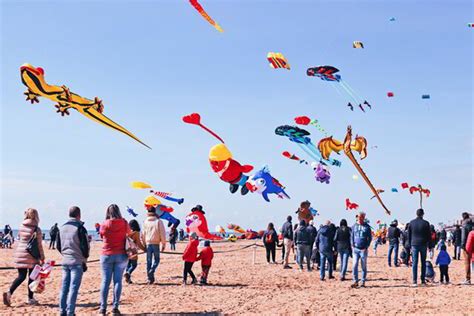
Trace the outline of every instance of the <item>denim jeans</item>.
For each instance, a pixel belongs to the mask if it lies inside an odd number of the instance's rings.
[[[133,260],[129,258],[127,266],[126,271],[130,276],[137,267],[138,261],[138,259]]]
[[[348,261],[350,255],[349,250],[345,250],[347,251],[343,251],[339,252],[341,264],[340,271],[340,278],[345,278],[345,275],[347,271]]]
[[[395,244],[391,244],[389,245],[388,256],[388,265],[391,266],[392,251],[393,252],[394,250],[394,260],[393,262],[395,266],[398,266],[398,258],[399,244],[397,243]]]
[[[417,283],[418,269],[418,262],[420,256],[421,266],[421,282],[425,284],[426,265],[427,247],[425,246],[412,246],[412,269],[413,283],[415,284]]]
[[[60,292],[59,305],[61,314],[74,315],[75,313],[76,302],[78,294],[82,279],[83,269],[81,264],[75,265],[62,265],[62,284]]]
[[[366,282],[367,272],[367,265],[368,251],[367,249],[363,249],[353,248],[353,281],[358,283],[359,281],[358,272],[359,260],[359,258],[361,262],[362,276],[362,282]]]
[[[301,270],[303,267],[303,261],[305,257],[306,259],[306,261],[308,270],[311,270],[311,249],[310,245],[300,244],[298,244],[297,247],[297,261]]]
[[[126,269],[128,262],[128,258],[126,254],[116,254],[114,255],[101,255],[100,259],[102,271],[102,279],[100,293],[101,294],[100,301],[100,309],[105,310],[107,306],[107,300],[109,289],[110,284],[113,278],[113,308],[119,308],[120,299],[122,288],[122,279],[125,268]]]
[[[320,279],[323,280],[324,280],[325,276],[326,264],[326,260],[328,263],[328,268],[329,276],[331,277],[333,273],[333,253],[328,253],[320,252]]]
[[[153,244],[149,244],[148,246],[147,244],[147,271],[148,279],[154,281],[154,274],[160,262],[160,248],[159,244],[157,245]]]

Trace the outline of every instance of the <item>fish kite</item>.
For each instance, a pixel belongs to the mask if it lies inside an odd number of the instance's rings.
[[[354,41],[353,44],[353,48],[358,48],[358,49],[362,48],[363,50],[364,46],[363,43],[360,41]]]
[[[149,192],[157,196],[169,201],[174,202],[180,205],[184,202],[184,198],[174,198],[171,193],[164,192],[158,191],[154,191],[153,189]],[[149,184],[144,182],[138,181],[132,181],[131,184],[132,188],[141,189],[150,189],[153,187]]]
[[[358,136],[352,141],[352,130],[351,126],[348,126],[346,135],[343,143],[332,138],[332,136],[324,139],[320,140],[318,147],[320,151],[323,158],[328,159],[334,150],[337,154],[342,150],[349,159],[353,164],[359,173],[365,181],[387,214],[390,215],[390,212],[383,202],[380,196],[368,177],[354,156],[352,152],[353,150],[357,151],[360,155],[361,159],[365,159],[367,155],[367,141],[364,137]]]
[[[224,143],[223,139],[214,132],[205,126],[201,124],[201,116],[197,113],[193,113],[182,118],[183,122],[190,124],[197,125],[221,141],[221,144],[217,144],[210,149],[209,156],[209,162],[212,169],[219,177],[223,181],[229,183],[229,189],[231,193],[235,193],[241,187],[241,194],[244,195],[248,193],[248,189],[246,185],[249,176],[245,174],[253,170],[253,166],[249,165],[241,165],[240,163],[233,159],[233,155]]]
[[[423,200],[423,193],[427,198],[430,196],[431,192],[429,189],[421,187],[423,186],[419,184],[416,186],[409,186],[408,183],[402,183],[402,188],[404,189],[408,189],[410,193],[411,194],[415,194],[413,193],[417,192],[419,193],[420,201],[420,208],[423,208],[422,204]]]
[[[244,234],[246,232],[243,228],[238,225],[230,223],[227,226],[227,228],[234,231],[238,233]]]
[[[349,210],[358,209],[359,205],[355,203],[353,203],[348,199],[350,198],[346,198],[345,203],[346,201],[346,210]]]
[[[219,25],[219,24],[214,21],[207,13],[200,4],[199,4],[197,0],[189,0],[190,4],[199,12],[201,16],[209,22],[214,28],[220,32],[223,32],[223,30]]]
[[[274,69],[280,68],[284,68],[288,70],[290,70],[290,66],[286,58],[281,53],[269,52],[267,55],[267,59],[269,62],[270,63],[269,66]]]
[[[301,125],[312,125],[316,127],[319,131],[323,133],[327,136],[327,133],[324,128],[322,128],[317,119],[310,119],[309,117],[305,116],[299,116],[294,119],[296,124]]]
[[[270,202],[268,195],[271,194],[276,194],[279,198],[283,199],[285,198],[290,199],[289,195],[284,191],[285,188],[277,179],[273,178],[267,166],[265,166],[249,179],[246,184],[247,188],[252,192],[256,192],[261,194],[265,201]]]
[[[189,234],[194,232],[200,237],[204,239],[213,240],[222,240],[222,237],[214,235],[209,232],[207,221],[205,216],[203,212],[195,208],[193,208],[191,213],[188,214],[185,219],[186,227],[186,232]]]
[[[301,164],[305,164],[308,165],[308,162],[306,160],[302,159],[295,155],[290,153],[291,152],[285,151],[281,153],[283,154],[282,155],[287,158],[291,160],[293,160],[297,161]]]
[[[92,100],[82,97],[72,92],[65,86],[60,86],[50,85],[45,82],[44,71],[41,67],[34,67],[26,62],[20,68],[22,82],[27,87],[27,91],[24,93],[26,100],[32,103],[39,103],[38,97],[44,97],[56,103],[55,106],[57,110],[56,112],[62,114],[60,116],[69,115],[69,109],[74,109],[88,118],[92,120],[122,133],[132,138],[146,147],[152,149],[129,131],[103,114],[104,108],[102,101],[97,97]]]
[[[135,213],[133,209],[128,206],[127,207],[127,212],[134,217],[137,217],[138,215],[139,214]]]

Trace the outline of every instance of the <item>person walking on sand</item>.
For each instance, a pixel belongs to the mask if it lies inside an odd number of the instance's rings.
[[[50,236],[50,242],[48,250],[49,249],[55,249],[56,241],[59,231],[58,225],[56,222],[51,228],[49,232]]]
[[[133,219],[129,221],[129,226],[131,231],[127,237],[131,239],[136,246],[141,250],[146,252],[146,249],[141,239],[140,232],[140,227],[138,221]],[[126,270],[124,274],[125,281],[129,284],[133,283],[131,278],[132,272],[136,269],[138,262],[138,254],[134,254],[133,257],[129,258]]]
[[[405,256],[403,259],[403,264],[408,267],[410,262],[411,248],[409,241],[408,234],[409,228],[409,224],[408,222],[405,226],[405,228],[401,236],[401,242],[404,249],[406,255]]]
[[[107,301],[110,284],[113,278],[113,306],[112,315],[121,315],[119,308],[122,289],[122,281],[123,275],[128,263],[128,257],[125,250],[126,238],[131,231],[127,222],[122,216],[119,207],[115,204],[111,204],[106,211],[106,219],[100,226],[99,233],[102,239],[103,243],[100,259],[102,274],[102,280],[100,290],[100,307],[99,314],[106,315]]]
[[[448,272],[449,264],[451,263],[451,259],[449,255],[446,250],[446,246],[442,245],[439,253],[436,259],[436,263],[439,267],[440,273],[440,283],[443,284],[445,280],[446,284],[449,284],[449,276]]]
[[[327,261],[327,268],[328,266],[329,279],[333,279],[333,256],[334,248],[335,230],[330,226],[331,222],[328,220],[319,230],[316,238],[316,242],[320,255],[320,280],[325,281],[326,263]]]
[[[37,210],[29,207],[24,214],[24,219],[19,229],[18,233],[19,241],[17,247],[14,252],[13,257],[14,265],[18,272],[18,276],[11,285],[9,291],[3,293],[3,301],[5,305],[10,306],[11,304],[11,298],[13,294],[18,287],[28,276],[28,285],[32,282],[34,281],[29,278],[29,276],[37,264],[42,265],[44,261],[44,253],[42,245],[42,232],[38,225],[39,223],[39,215]],[[28,286],[28,300],[27,303],[30,305],[35,305],[39,303],[34,298],[33,293]],[[33,242],[36,235],[36,245],[32,245],[37,251],[34,256],[26,249],[31,240]]]
[[[434,225],[431,224],[430,227],[430,240],[428,244],[429,259],[432,260],[434,256],[434,250],[437,243],[437,234]]]
[[[460,260],[461,253],[462,235],[462,231],[460,225],[455,225],[455,229],[453,233],[453,238],[454,252],[453,259],[456,260]]]
[[[362,281],[360,286],[365,288],[365,283],[367,279],[367,269],[368,249],[372,240],[372,232],[370,226],[366,223],[365,219],[366,215],[363,211],[358,214],[357,223],[352,227],[351,238],[351,244],[353,251],[353,283],[351,287],[356,288],[359,286],[359,280],[358,271],[359,261],[361,262],[362,276]]]
[[[196,284],[197,280],[192,270],[192,265],[197,261],[198,253],[198,248],[199,242],[197,234],[193,231],[190,236],[189,241],[184,251],[182,258],[184,262],[183,281],[183,286],[187,285],[187,278],[188,274],[191,276],[192,280],[191,284]]]
[[[178,235],[178,234],[177,230],[175,226],[171,226],[170,232],[169,233],[169,237],[170,249],[173,251],[177,250],[176,249],[176,243]]]
[[[142,241],[146,249],[147,267],[147,272],[148,284],[152,284],[155,282],[155,278],[154,274],[160,262],[160,243],[161,245],[161,251],[165,251],[166,241],[166,233],[164,225],[162,221],[156,216],[155,210],[156,209],[152,206],[148,208],[147,217],[144,222],[143,226]]]
[[[336,233],[334,239],[336,242],[337,251],[340,257],[341,264],[339,277],[341,281],[344,281],[347,270],[349,256],[350,256],[352,252],[351,245],[351,229],[349,228],[346,220],[342,219],[340,222],[340,226],[337,228]]]
[[[306,259],[307,269],[309,273],[311,270],[311,250],[310,246],[312,237],[310,231],[308,231],[305,220],[300,220],[300,224],[295,232],[294,236],[297,249],[297,262],[299,266],[299,270],[303,272],[303,263],[305,257]]]
[[[470,269],[470,273],[474,273],[474,229],[472,229],[469,234],[467,238],[465,250],[468,255],[470,256],[471,260],[470,265],[471,265]]]
[[[424,210],[420,208],[416,212],[417,218],[411,221],[409,226],[408,233],[409,243],[411,247],[412,257],[412,270],[413,282],[412,286],[417,287],[418,263],[420,259],[421,273],[420,277],[422,286],[426,284],[425,276],[426,274],[426,266],[427,248],[430,241],[431,235],[430,223],[423,219],[424,214]]]
[[[283,268],[286,269],[292,269],[289,265],[289,261],[290,251],[292,249],[293,245],[293,241],[294,233],[293,235],[292,217],[288,215],[287,220],[283,225],[282,230],[283,237],[283,241],[285,249],[284,263]]]
[[[463,220],[462,220],[461,243],[461,248],[463,253],[463,257],[465,270],[465,280],[461,283],[464,285],[471,285],[471,271],[470,267],[472,259],[472,254],[466,250],[467,240],[470,233],[474,228],[474,224],[470,218],[468,212],[463,212],[462,215]]]
[[[275,259],[276,253],[276,246],[278,242],[278,236],[274,228],[274,227],[273,223],[269,223],[267,229],[264,233],[262,239],[265,247],[266,253],[267,264],[273,263],[276,263]],[[270,260],[271,257],[271,262]]]
[[[214,256],[214,254],[213,250],[210,245],[210,241],[207,239],[204,243],[204,247],[200,252],[197,259],[201,261],[201,265],[202,271],[200,279],[200,284],[204,285],[208,285],[207,281],[210,269],[212,264],[212,260]]]
[[[59,230],[57,237],[57,248],[62,256],[62,281],[59,302],[60,316],[75,315],[76,302],[82,280],[83,272],[87,271],[87,266],[86,264],[90,249],[88,234],[83,222],[81,222],[81,212],[80,208],[76,206],[72,206],[69,210],[69,219]]]
[[[398,227],[398,222],[396,219],[391,222],[389,229],[388,227],[387,237],[389,241],[388,260],[388,266],[391,267],[391,263],[392,253],[394,253],[394,259],[393,257],[394,266],[398,268],[398,258],[399,244],[399,240],[401,233],[400,229]]]
[[[308,227],[307,225],[307,230],[309,233],[311,237],[310,249],[311,253],[310,254],[312,258],[312,253],[313,249],[317,234],[317,230],[315,226],[314,228],[314,222],[312,219],[309,223]]]

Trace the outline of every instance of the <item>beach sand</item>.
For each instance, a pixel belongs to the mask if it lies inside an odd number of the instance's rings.
[[[380,246],[376,258],[371,250],[368,263],[369,270],[367,287],[362,289],[350,289],[351,281],[327,280],[323,282],[319,280],[319,271],[307,272],[299,272],[293,263],[293,270],[283,270],[281,265],[266,265],[264,248],[256,248],[256,261],[253,265],[254,246],[241,250],[216,254],[209,276],[210,286],[182,286],[182,271],[183,265],[180,254],[162,254],[161,261],[156,274],[156,285],[146,285],[146,258],[140,255],[138,268],[133,275],[134,284],[129,285],[124,282],[120,309],[125,314],[182,313],[270,314],[282,313],[290,314],[309,314],[313,313],[334,314],[439,314],[474,315],[474,286],[464,286],[458,285],[464,278],[462,261],[454,261],[450,267],[450,275],[453,285],[433,285],[415,288],[411,288],[411,268],[388,268],[386,262],[387,246]],[[53,314],[58,312],[58,300],[61,277],[60,268],[56,268],[48,280],[45,292],[35,296],[40,306],[26,306],[27,291],[26,282],[20,286],[14,294],[11,307],[0,306],[0,315]],[[99,307],[99,293],[101,277],[100,263],[92,262],[84,276],[78,299],[76,314],[96,314]],[[235,243],[217,243],[212,245],[215,251],[226,251],[252,245],[254,241],[239,241]],[[16,270],[0,270],[0,291],[5,292],[17,274]],[[0,249],[0,267],[10,266],[13,250]],[[99,259],[101,242],[94,242],[90,260]],[[59,253],[55,250],[46,250],[48,259],[60,259]],[[202,271],[198,262],[193,269],[197,276]],[[177,252],[182,252],[186,244],[178,244]],[[111,290],[109,294],[109,302],[112,296]],[[279,250],[276,257],[281,258]],[[438,281],[439,272],[436,267]]]

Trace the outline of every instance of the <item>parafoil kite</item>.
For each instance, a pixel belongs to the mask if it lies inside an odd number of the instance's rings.
[[[45,82],[44,71],[41,67],[34,67],[26,62],[20,67],[22,83],[27,87],[27,91],[24,93],[26,100],[32,103],[39,103],[38,97],[44,97],[54,102],[57,102],[55,106],[57,110],[56,112],[62,114],[60,116],[69,115],[69,109],[74,109],[88,118],[103,125],[118,131],[130,137],[150,149],[151,148],[126,129],[103,114],[104,107],[101,100],[96,97],[92,100],[80,96],[72,92],[65,86],[60,86],[50,85]]]
[[[234,231],[238,233],[244,234],[245,232],[245,230],[241,227],[240,226],[235,224],[229,223],[227,226],[227,228]]]
[[[237,237],[233,234],[232,234],[226,239],[231,242],[235,242],[237,241]]]
[[[387,95],[387,97],[394,97],[394,93],[392,92],[388,92]]]
[[[468,23],[468,27],[472,27],[470,28],[474,27],[474,23]]]
[[[215,230],[217,233],[225,234],[226,233],[225,229],[221,226],[220,225],[216,225]]]
[[[365,173],[360,165],[357,161],[352,152],[352,150],[358,151],[362,160],[367,156],[367,141],[364,137],[356,136],[355,140],[352,140],[352,130],[351,126],[348,126],[346,136],[343,143],[339,141],[333,139],[332,136],[324,139],[320,140],[318,147],[320,151],[323,158],[328,159],[331,153],[334,151],[338,153],[342,150],[349,159],[353,164],[359,173],[365,181],[387,214],[390,215],[390,212],[383,202],[380,196],[368,177]]]
[[[180,205],[184,202],[184,198],[176,198],[172,197],[172,193],[170,193],[158,191],[153,190],[151,185],[147,183],[139,181],[132,181],[131,184],[132,188],[139,189],[151,189],[150,192],[151,193],[166,200],[177,203]]]
[[[310,119],[309,117],[305,116],[299,116],[294,119],[296,124],[301,125],[306,125],[304,126],[311,125],[312,125],[316,127],[319,131],[323,133],[327,136],[327,133],[325,129],[323,128],[322,128],[317,119]]]
[[[332,87],[342,96],[346,96],[349,101],[347,105],[353,112],[354,108],[354,105],[358,105],[359,108],[365,113],[364,105],[371,109],[371,104],[369,104],[367,100],[363,100],[344,80],[343,82],[341,75],[336,73],[340,71],[335,67],[326,65],[324,66],[320,66],[312,67],[307,69],[307,75],[317,77],[324,81],[329,82]]]
[[[188,234],[194,232],[200,237],[204,239],[213,240],[220,240],[223,238],[216,235],[211,234],[209,231],[207,221],[203,211],[196,208],[193,208],[192,212],[187,215],[185,219],[186,226],[186,230]]]
[[[138,214],[134,212],[134,210],[128,206],[127,207],[127,211],[131,216],[136,217],[138,216]]]
[[[265,166],[251,177],[246,184],[247,188],[252,192],[256,192],[261,194],[265,201],[270,202],[268,195],[271,194],[276,194],[279,198],[283,199],[285,198],[290,199],[289,195],[284,191],[285,187],[276,179],[271,175],[268,166]]]
[[[430,95],[428,94],[423,94],[422,97],[422,99],[430,99]]]
[[[353,48],[359,48],[357,49],[362,48],[363,50],[364,46],[363,43],[360,41],[354,41],[353,44]]]
[[[349,198],[346,198],[345,202],[346,204],[346,210],[349,210],[358,209],[359,205],[355,203],[352,203]]]
[[[284,56],[284,55],[280,53],[270,52],[267,55],[267,60],[268,60],[270,64],[269,65],[270,67],[275,69],[280,68],[284,68],[288,70],[290,70],[290,66],[287,60]]]
[[[321,154],[308,136],[311,134],[308,131],[296,126],[283,125],[276,128],[275,133],[276,135],[288,137],[291,142],[295,143],[313,159],[318,162],[322,162],[328,165],[341,166],[341,162],[335,159],[325,159]]]
[[[161,219],[169,221],[168,222],[168,226],[174,225],[172,226],[176,227],[179,226],[180,222],[181,221],[170,214],[175,210],[173,208],[162,204],[162,202],[154,196],[152,195],[145,198],[144,202],[144,206],[147,211],[148,211],[153,207],[155,208],[155,212],[157,217]]]
[[[249,165],[242,165],[233,158],[232,154],[224,143],[223,139],[214,132],[205,126],[201,124],[201,116],[197,113],[193,113],[182,118],[185,123],[196,125],[200,127],[222,142],[222,143],[214,146],[210,149],[209,156],[209,160],[212,170],[218,175],[221,180],[230,184],[229,189],[231,193],[235,193],[241,187],[241,194],[244,195],[248,193],[248,189],[245,184],[249,177],[245,174],[253,170],[253,166]]]
[[[408,183],[402,183],[402,188],[405,189],[409,189],[410,194],[415,194],[413,193],[417,192],[419,193],[420,203],[420,208],[423,208],[422,204],[423,198],[423,193],[427,198],[430,196],[431,192],[429,189],[421,187],[423,186],[419,184],[416,186],[409,186]]]
[[[219,25],[219,24],[214,21],[207,13],[200,4],[199,4],[197,0],[189,0],[190,4],[199,12],[201,16],[209,22],[214,28],[220,32],[223,32],[223,30]]]

